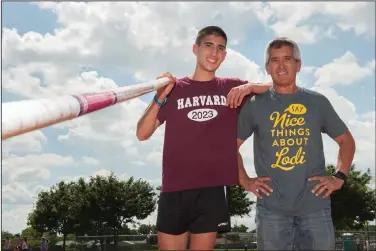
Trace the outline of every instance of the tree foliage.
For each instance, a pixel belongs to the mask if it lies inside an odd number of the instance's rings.
[[[92,177],[88,184],[89,193],[87,195],[88,204],[90,209],[88,212],[92,221],[95,222],[95,229],[98,230],[97,234],[103,234],[107,231],[110,231],[112,235],[117,236],[122,230],[124,225],[134,223],[136,219],[140,220],[144,219],[154,211],[156,202],[154,189],[148,182],[140,180],[135,181],[132,177],[126,181],[119,181],[113,174],[108,177],[106,178],[100,176]]]
[[[239,226],[235,224],[232,228],[231,231],[234,232],[238,232],[245,233],[247,232],[249,228],[243,224],[242,224]]]
[[[120,234],[128,234],[130,230],[127,225],[129,223],[134,223],[138,220],[144,219],[148,216],[155,210],[156,202],[154,189],[148,182],[131,178],[125,181],[120,180],[119,181],[113,173],[107,177],[97,176],[92,178],[87,182],[82,178],[75,182],[66,183],[62,181],[55,185],[48,191],[42,191],[38,195],[34,210],[29,214],[28,223],[32,228],[40,232],[44,232],[48,231],[63,235],[63,248],[65,248],[65,242],[67,234],[84,235],[99,235],[112,234],[116,242],[116,236]]]
[[[238,216],[242,217],[249,214],[251,210],[251,206],[255,203],[248,197],[249,193],[249,192],[244,189],[243,187],[236,185],[232,186],[228,186],[227,189],[227,197],[229,212],[230,216]]]
[[[147,224],[141,224],[138,229],[138,233],[140,234],[147,235],[151,234],[155,234],[157,233],[156,228],[156,226],[155,225]]]
[[[349,177],[340,190],[335,191],[331,196],[332,214],[333,221],[336,229],[350,230],[363,229],[367,221],[371,221],[375,219],[376,197],[375,189],[373,189],[368,186],[372,179],[369,168],[366,172],[362,172],[356,169],[355,165],[352,165],[349,173]],[[332,165],[327,165],[329,175],[333,174],[336,168]]]
[[[35,209],[29,216],[28,223],[39,232],[45,232],[49,231],[58,234],[62,234],[64,239],[63,248],[64,250],[66,237],[69,233],[73,233],[78,226],[77,210],[76,206],[77,206],[72,195],[74,188],[73,183],[66,183],[62,181],[55,185],[48,191],[42,191],[38,196]]]

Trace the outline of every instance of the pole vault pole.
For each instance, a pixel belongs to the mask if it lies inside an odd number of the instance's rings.
[[[2,104],[2,140],[6,139],[29,132],[79,117],[89,113],[104,109],[111,106],[143,95],[159,89],[169,84],[169,78],[162,78],[150,82],[112,89],[107,91],[102,91],[94,93],[88,93],[76,95],[65,95],[52,98],[25,100],[5,103]]]

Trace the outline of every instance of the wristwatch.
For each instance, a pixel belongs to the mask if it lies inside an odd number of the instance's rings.
[[[158,99],[156,94],[153,99],[154,101],[159,107],[163,107],[166,103],[167,102],[167,98],[166,96],[162,102],[161,103]]]
[[[348,179],[347,174],[346,176],[343,172],[339,171],[337,171],[332,175],[335,177],[344,181],[346,181]]]

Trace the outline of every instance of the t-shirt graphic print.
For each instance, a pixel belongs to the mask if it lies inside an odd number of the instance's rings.
[[[273,168],[279,168],[285,171],[289,171],[293,169],[297,166],[306,162],[305,155],[305,147],[308,143],[310,134],[310,128],[305,128],[306,121],[304,116],[307,112],[307,108],[302,104],[291,104],[282,113],[278,111],[273,111],[270,115],[270,119],[272,122],[272,129],[270,132],[273,139],[272,147],[276,148],[275,161],[271,166]],[[297,148],[294,152],[292,149],[293,147]]]

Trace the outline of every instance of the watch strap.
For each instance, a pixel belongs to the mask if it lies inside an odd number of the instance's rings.
[[[161,107],[163,107],[166,103],[167,102],[167,98],[166,96],[162,102],[159,101],[156,95],[155,95],[153,99],[155,103],[159,105]]]
[[[335,177],[345,181],[348,179],[347,174],[346,176],[343,172],[339,171],[337,171],[332,175]]]

